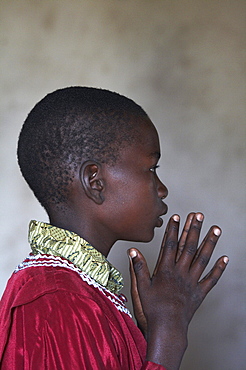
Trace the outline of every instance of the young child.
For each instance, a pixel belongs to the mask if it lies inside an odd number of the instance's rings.
[[[189,214],[179,238],[179,215],[174,215],[169,219],[154,274],[150,276],[146,262],[140,251],[134,248],[129,250],[133,306],[139,328],[135,325],[120,293],[123,283],[121,274],[107,260],[108,253],[117,240],[148,242],[152,240],[155,228],[162,226],[162,216],[168,211],[164,200],[169,192],[156,173],[160,152],[158,134],[152,122],[142,108],[126,97],[106,90],[82,87],[69,87],[50,93],[36,105],[27,117],[20,134],[18,146],[18,160],[23,176],[41,204],[47,211],[50,223],[31,221],[29,230],[30,254],[16,269],[9,281],[1,302],[0,327],[0,349],[1,369],[42,369],[145,370],[178,369],[187,345],[187,332],[189,323],[200,304],[222,275],[228,261],[227,257],[221,257],[206,277],[199,280],[209,261],[221,232],[217,225],[211,228],[198,249],[198,243],[203,217],[201,213]]]

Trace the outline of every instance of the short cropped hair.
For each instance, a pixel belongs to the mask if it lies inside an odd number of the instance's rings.
[[[43,207],[47,209],[53,204],[66,203],[69,192],[69,186],[73,180],[75,172],[82,161],[93,160],[113,165],[118,159],[120,149],[127,144],[132,144],[136,138],[136,129],[133,118],[148,117],[142,108],[130,99],[117,93],[102,89],[75,86],[57,90],[45,96],[41,101],[36,104],[27,117],[20,132],[17,152],[19,165],[23,176]]]

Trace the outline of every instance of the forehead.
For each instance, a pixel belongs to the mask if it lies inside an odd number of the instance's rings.
[[[152,123],[149,119],[145,121],[139,126],[140,132],[139,139],[139,143],[149,148],[153,148],[158,149],[158,152],[160,152],[160,148],[159,137],[156,129],[153,123]]]
[[[150,158],[159,159],[160,155],[160,146],[158,134],[156,129],[152,122],[148,119],[143,119],[145,120],[140,120],[137,124],[137,129],[135,134],[136,136],[133,144],[128,145],[120,151],[119,162],[125,161],[136,160],[140,158],[152,159]]]

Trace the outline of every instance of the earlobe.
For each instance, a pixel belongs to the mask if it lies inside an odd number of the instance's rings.
[[[101,165],[98,163],[94,161],[86,161],[81,165],[80,172],[80,180],[86,195],[97,204],[102,204],[104,200],[103,192],[104,188],[104,182],[102,176],[102,172]]]

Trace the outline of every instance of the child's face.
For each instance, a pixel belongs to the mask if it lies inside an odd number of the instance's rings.
[[[106,201],[107,205],[107,218],[109,221],[111,232],[115,234],[116,240],[124,240],[148,242],[154,237],[154,228],[162,226],[162,221],[159,217],[167,212],[167,207],[163,200],[168,194],[168,190],[158,177],[156,173],[156,168],[160,155],[160,148],[158,134],[153,124],[148,120],[140,124],[140,135],[138,143],[122,149],[119,159],[115,165],[107,168],[107,172],[108,176]]]

